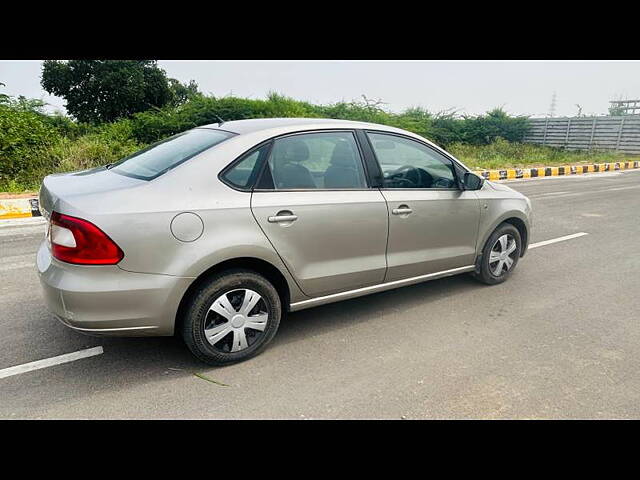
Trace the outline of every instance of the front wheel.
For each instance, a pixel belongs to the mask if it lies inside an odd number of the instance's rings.
[[[493,285],[501,283],[507,280],[516,266],[519,258],[522,246],[520,234],[516,227],[508,223],[501,223],[488,239],[483,250],[480,265],[480,271],[474,274],[475,278],[486,284]]]
[[[194,355],[204,362],[213,365],[221,365],[239,362],[248,359],[263,350],[276,333],[280,320],[282,307],[278,293],[271,283],[259,274],[248,270],[232,270],[215,275],[206,281],[194,292],[182,323],[182,335],[185,342]]]

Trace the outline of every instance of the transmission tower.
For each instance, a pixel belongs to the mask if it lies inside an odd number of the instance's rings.
[[[554,92],[552,96],[551,103],[548,116],[550,117],[554,117],[555,116],[556,100],[556,92]]]

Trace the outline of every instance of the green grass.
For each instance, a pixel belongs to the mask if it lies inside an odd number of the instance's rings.
[[[610,151],[571,151],[531,144],[509,142],[499,139],[488,145],[452,144],[447,150],[473,170],[494,169],[571,165],[631,161],[640,161],[640,155],[627,155]]]
[[[230,385],[215,380],[205,375],[200,373],[195,372],[192,374],[198,378],[199,378],[209,382],[212,383],[222,386],[228,387]]]

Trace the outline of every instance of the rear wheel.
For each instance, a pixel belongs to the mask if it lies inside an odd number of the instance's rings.
[[[196,357],[210,365],[220,365],[233,363],[245,360],[257,354],[266,347],[277,331],[281,316],[281,303],[277,291],[270,282],[257,273],[247,270],[230,270],[214,276],[200,286],[193,296],[182,323],[182,335],[186,344]]]
[[[516,227],[507,223],[501,223],[488,239],[483,250],[480,265],[480,271],[473,275],[482,282],[491,285],[501,283],[508,279],[517,264],[522,246],[520,234]]]

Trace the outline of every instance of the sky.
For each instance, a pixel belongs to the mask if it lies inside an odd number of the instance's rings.
[[[382,107],[395,113],[418,105],[433,113],[452,109],[462,114],[481,114],[495,107],[501,107],[511,114],[544,117],[549,113],[554,91],[556,95],[555,116],[576,116],[580,104],[585,115],[607,114],[609,100],[624,98],[640,98],[640,61],[347,61],[181,61],[159,60],[158,64],[169,76],[184,82],[195,80],[203,93],[219,96],[232,95],[259,99],[274,91],[296,99],[319,103],[333,103],[339,101],[361,100],[363,96],[384,102]],[[49,105],[48,111],[64,110],[64,99],[46,94],[40,85],[41,61],[0,61],[0,81],[5,87],[0,86],[0,93],[44,99]]]

